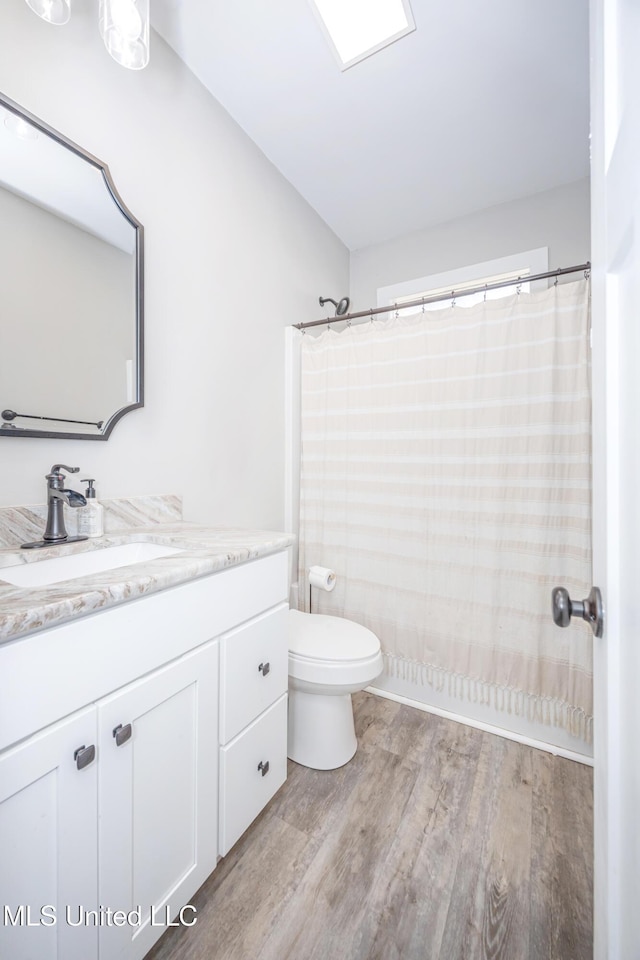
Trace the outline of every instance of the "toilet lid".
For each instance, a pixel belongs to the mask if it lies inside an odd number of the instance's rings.
[[[296,656],[311,658],[317,660],[357,660],[369,658],[380,652],[380,644],[378,638],[370,630],[359,624],[340,617],[318,614],[309,614],[296,610],[289,610],[289,651]]]

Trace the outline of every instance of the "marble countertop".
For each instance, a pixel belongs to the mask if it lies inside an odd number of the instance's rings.
[[[0,549],[0,644],[19,638],[35,631],[50,627],[285,549],[294,542],[294,536],[283,533],[235,528],[215,527],[181,521],[169,523],[156,523],[149,527],[131,528],[86,541],[29,551],[13,547]],[[41,587],[17,587],[2,580],[2,568],[22,563],[31,563],[54,557],[87,552],[134,541],[154,543],[180,548],[185,552]]]

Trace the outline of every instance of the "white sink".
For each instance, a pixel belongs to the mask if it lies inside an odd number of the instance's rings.
[[[36,587],[49,585],[89,575],[108,571],[122,567],[184,552],[184,549],[143,541],[136,541],[85,552],[40,560],[0,568],[0,579],[20,587]]]

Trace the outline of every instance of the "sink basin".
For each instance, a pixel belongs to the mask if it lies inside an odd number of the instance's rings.
[[[49,585],[93,574],[110,571],[122,567],[176,554],[183,553],[184,549],[159,544],[137,541],[90,551],[9,566],[0,568],[0,579],[20,587],[36,587]]]

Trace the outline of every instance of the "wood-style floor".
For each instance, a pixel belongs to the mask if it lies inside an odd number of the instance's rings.
[[[199,920],[194,928],[170,928],[145,960],[464,960],[592,960],[592,770],[587,767],[363,692],[353,698],[360,749],[352,761],[338,771],[318,772],[290,763],[288,782],[193,898]]]

